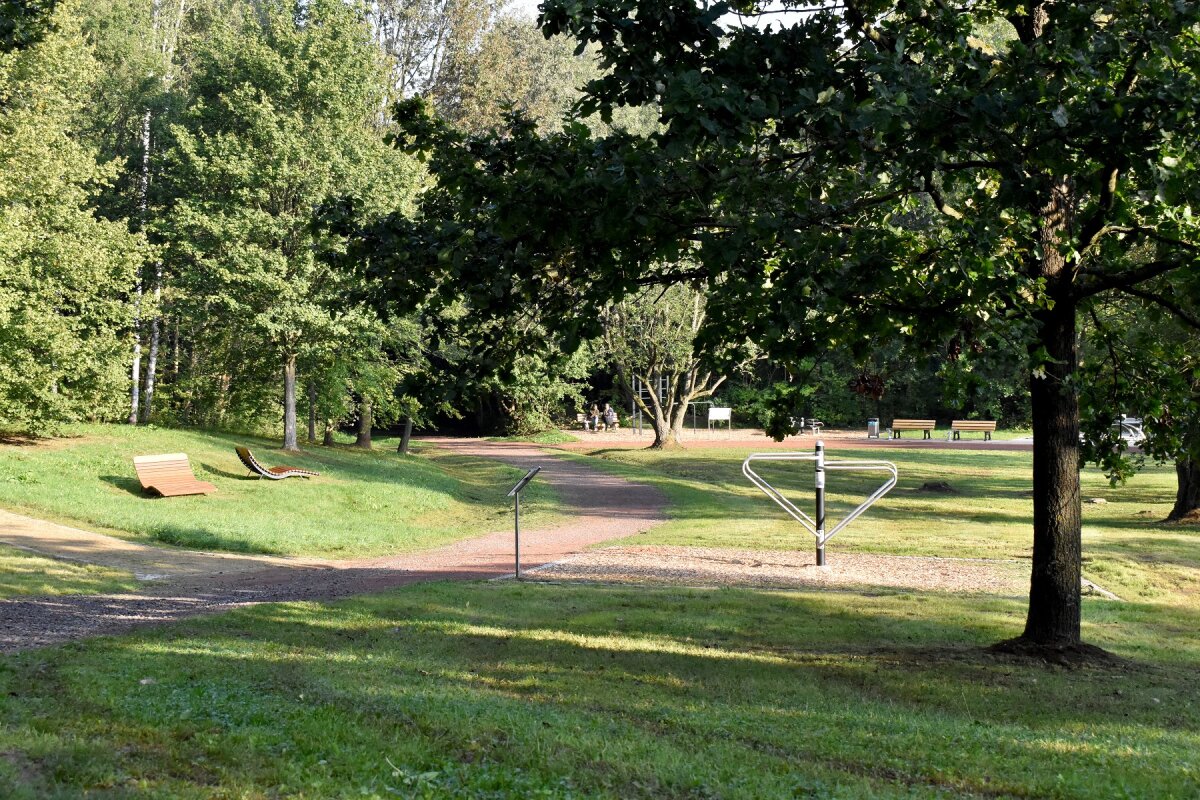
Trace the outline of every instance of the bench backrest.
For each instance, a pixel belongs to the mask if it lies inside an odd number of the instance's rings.
[[[892,425],[893,429],[899,428],[910,429],[933,429],[936,425],[935,420],[903,419],[894,419]]]
[[[708,419],[710,422],[717,421],[721,421],[730,422],[732,409],[727,407],[710,407],[708,414]]]
[[[148,488],[160,481],[182,478],[194,481],[195,477],[186,454],[182,453],[144,456],[137,456],[133,459],[136,472],[143,487]]]
[[[996,431],[996,421],[968,420],[952,420],[952,430],[989,431]]]

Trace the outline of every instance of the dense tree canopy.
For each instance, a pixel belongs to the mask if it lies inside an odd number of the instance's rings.
[[[606,74],[590,84],[578,110],[608,116],[621,106],[656,105],[663,128],[644,137],[618,133],[596,139],[580,124],[545,137],[517,118],[503,136],[469,138],[427,117],[415,103],[399,108],[408,148],[429,151],[439,189],[427,195],[423,217],[363,234],[369,269],[395,294],[466,294],[480,312],[501,315],[535,300],[565,331],[594,334],[605,304],[645,284],[693,281],[713,287],[702,341],[748,336],[785,362],[831,346],[862,352],[877,338],[907,337],[929,346],[954,335],[972,341],[1000,327],[1026,349],[1034,426],[1034,565],[1025,644],[1072,647],[1079,639],[1080,584],[1079,413],[1076,391],[1076,314],[1102,293],[1128,291],[1154,276],[1196,269],[1196,148],[1200,86],[1199,8],[1173,2],[1005,0],[978,2],[853,2],[816,6],[786,25],[722,27],[729,5],[665,0],[547,0],[541,20],[545,31],[598,47]],[[1133,262],[1128,254],[1140,245],[1154,248],[1150,262]]]

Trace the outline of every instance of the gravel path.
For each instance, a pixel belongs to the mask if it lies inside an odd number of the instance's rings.
[[[617,546],[576,554],[532,571],[528,577],[541,580],[641,584],[667,584],[709,586],[741,586],[759,588],[845,588],[884,587],[906,590],[993,594],[1021,598],[1028,593],[1029,569],[1028,562],[1000,560],[891,556],[829,551],[826,568],[816,567],[813,552],[747,550],[720,548],[652,546]]]
[[[147,551],[140,556],[159,564],[187,556],[194,567],[210,556],[209,567],[177,571],[138,594],[43,597],[0,600],[0,652],[10,652],[233,608],[252,603],[297,600],[325,600],[384,590],[429,580],[498,578],[513,573],[513,542],[511,528],[432,550],[383,558],[338,562],[268,559],[237,559],[235,567],[224,554],[200,554],[134,545]],[[559,493],[571,521],[552,528],[522,532],[522,566],[530,568],[558,560],[596,543],[639,533],[663,521],[665,501],[655,488],[603,473],[584,464],[543,452],[535,445],[489,442],[472,439],[432,438],[424,441],[460,454],[490,458],[522,468],[544,467],[537,480],[551,484]],[[54,555],[53,540],[71,542],[75,552],[62,555],[81,560],[100,559],[96,538],[80,544],[79,531],[56,532],[43,548],[28,540],[22,546]]]

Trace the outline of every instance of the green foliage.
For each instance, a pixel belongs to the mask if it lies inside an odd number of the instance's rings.
[[[71,420],[104,418],[117,412],[130,312],[126,297],[146,252],[143,240],[130,234],[125,224],[99,221],[90,206],[97,190],[112,177],[112,170],[97,163],[97,151],[82,144],[76,135],[86,111],[84,100],[97,76],[97,66],[80,32],[72,3],[56,10],[51,31],[33,45],[0,54],[0,427],[44,432]]]
[[[324,364],[326,373],[309,376],[327,386],[335,382],[328,365],[337,361],[344,385],[352,381],[386,399],[398,378],[392,361],[399,353],[383,354],[380,339],[387,331],[346,300],[348,288],[316,259],[316,253],[340,247],[311,224],[317,208],[343,192],[358,197],[364,214],[402,205],[416,178],[412,162],[384,145],[376,117],[384,96],[384,68],[365,22],[349,4],[329,1],[306,4],[301,20],[287,3],[240,4],[199,24],[189,39],[189,100],[172,134],[164,178],[170,182],[171,204],[155,231],[166,242],[165,261],[176,277],[173,304],[183,318],[203,323],[192,330],[192,349],[203,362],[187,380],[200,383],[219,375],[217,395],[237,394],[250,416],[265,416],[277,407],[279,395],[264,384],[271,372],[299,359],[309,367]],[[220,423],[227,406],[211,392],[194,406],[207,410],[202,421]],[[246,379],[226,387],[232,367]],[[327,408],[328,416],[341,417],[341,409]]]

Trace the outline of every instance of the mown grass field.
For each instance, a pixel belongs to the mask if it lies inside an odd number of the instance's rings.
[[[138,582],[130,572],[95,565],[81,564],[47,558],[12,547],[0,545],[0,598],[36,595],[87,594],[129,591],[138,587]]]
[[[78,427],[57,439],[0,444],[0,507],[138,540],[210,550],[348,558],[419,550],[506,526],[511,512],[503,493],[522,472],[488,460],[458,457],[427,449],[407,458],[394,453],[395,441],[381,440],[372,452],[346,446],[305,448],[300,455],[278,451],[276,443],[245,436],[115,425]],[[198,478],[215,484],[219,490],[212,495],[160,498],[143,493],[131,463],[135,455],[186,452]],[[270,481],[249,477],[233,450],[236,445],[247,444],[266,465],[290,464],[322,472],[320,478]],[[557,500],[549,486],[537,483],[526,496],[531,525],[554,516]]]
[[[832,559],[840,550],[905,555],[1029,559],[1032,543],[1031,454],[1027,452],[855,448],[829,450],[828,458],[886,460],[896,463],[900,478],[893,491],[826,545]],[[1082,471],[1084,572],[1088,578],[1126,598],[1173,603],[1194,593],[1200,597],[1200,528],[1161,524],[1174,500],[1175,476],[1171,467],[1153,467],[1136,476],[1127,485],[1112,487],[1101,472],[1091,467]],[[673,502],[672,521],[639,537],[636,543],[795,550],[811,549],[813,538],[756,488],[742,474],[741,463],[751,450],[709,448],[672,451],[609,449],[585,456],[598,466],[657,485]],[[813,500],[812,463],[756,464],[756,470],[811,515]],[[831,522],[840,519],[881,481],[877,474],[828,473],[828,515]],[[954,493],[921,491],[925,483],[947,483]]]
[[[1176,633],[1161,615],[1120,618],[1124,649],[1139,654],[1121,665],[1069,670],[1011,662],[985,655],[981,646],[1012,634],[1022,611],[1018,601],[966,596],[679,590],[478,583],[426,585],[336,604],[265,606],[151,632],[9,657],[0,664],[0,794],[8,798],[95,797],[246,798],[292,797],[555,798],[928,798],[932,797],[1193,798],[1200,792],[1200,706],[1195,679],[1197,643],[1162,651],[1160,643]],[[1089,607],[1089,636],[1099,623]]]
[[[1072,669],[993,656],[984,646],[1019,634],[1026,608],[1022,599],[912,591],[766,591],[496,583],[428,584],[338,603],[274,605],[0,659],[0,797],[340,798],[575,798],[1192,798],[1200,796],[1200,530],[1155,524],[1171,495],[1170,474],[1158,471],[1117,490],[1089,471],[1084,495],[1111,501],[1085,507],[1085,548],[1089,575],[1128,600],[1084,599],[1084,638],[1109,650],[1116,660]],[[862,457],[894,459],[904,479],[892,495],[829,549],[1018,558],[1028,553],[1028,453],[871,451]],[[600,465],[658,484],[671,500],[673,520],[633,542],[808,549],[812,543],[740,477],[741,453],[714,451],[667,453],[615,451],[591,457]],[[917,491],[928,480],[945,480],[957,495]],[[792,488],[806,492],[812,476],[796,473]],[[851,501],[845,489],[833,495],[835,509]]]

